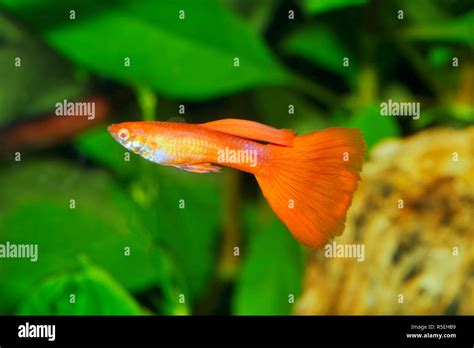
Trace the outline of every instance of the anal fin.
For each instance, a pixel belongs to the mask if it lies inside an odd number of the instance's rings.
[[[221,168],[217,166],[215,166],[209,163],[197,163],[199,164],[180,165],[176,165],[175,167],[182,170],[195,173],[202,173],[219,172]]]

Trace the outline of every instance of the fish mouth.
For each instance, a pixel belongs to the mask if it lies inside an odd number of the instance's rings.
[[[117,134],[114,130],[113,127],[114,129],[114,124],[107,126],[107,130],[114,140],[115,140],[120,144],[122,144],[121,140],[119,139]]]
[[[107,127],[107,130],[112,137],[118,140],[116,129],[115,130],[115,126],[116,125],[112,124]]]

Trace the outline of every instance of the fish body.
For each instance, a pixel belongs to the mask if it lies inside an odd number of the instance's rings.
[[[109,132],[121,145],[148,160],[161,165],[172,166],[191,172],[200,173],[218,172],[221,166],[227,166],[255,175],[264,195],[277,215],[299,241],[310,247],[320,247],[333,237],[342,233],[347,209],[350,205],[359,180],[365,146],[362,136],[357,129],[333,128],[298,136],[291,130],[277,129],[253,121],[230,119],[225,119],[203,124],[192,124],[169,122],[126,122],[109,126]]]
[[[117,125],[112,125],[109,130],[116,140],[125,147],[148,160],[162,165],[173,166],[190,171],[202,164],[219,164],[255,174],[258,170],[263,168],[269,150],[266,145],[250,140],[220,132],[200,125],[174,122],[127,122]],[[248,156],[248,160],[238,160]],[[249,159],[254,157],[254,161]],[[202,172],[198,170],[194,172]]]

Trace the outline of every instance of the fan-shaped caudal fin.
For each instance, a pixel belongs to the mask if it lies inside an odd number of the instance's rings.
[[[346,213],[351,203],[353,195],[360,179],[359,173],[361,169],[365,150],[365,144],[359,129],[333,128],[315,132],[295,138],[294,146],[290,148],[269,145],[270,159],[267,167],[259,172],[256,177],[265,197],[276,214],[288,228],[297,240],[309,247],[315,248],[323,246],[332,237],[342,234],[344,228]]]
[[[237,136],[243,138],[266,142],[279,145],[288,146],[292,146],[296,135],[292,130],[284,129],[278,129],[256,122],[247,120],[235,119],[223,119],[203,124],[200,125],[226,134]]]

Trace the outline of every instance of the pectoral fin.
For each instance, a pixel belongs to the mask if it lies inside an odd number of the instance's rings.
[[[209,163],[198,163],[200,164],[196,164],[184,165],[180,166],[176,165],[175,167],[182,170],[195,173],[204,173],[215,172],[219,172],[221,168],[217,166],[215,166]]]

